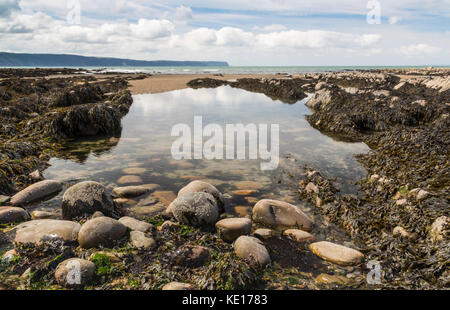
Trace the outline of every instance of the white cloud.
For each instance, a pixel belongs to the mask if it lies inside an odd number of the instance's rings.
[[[193,13],[191,8],[183,5],[181,5],[175,9],[174,19],[178,21],[185,21],[189,20],[193,18]]]
[[[253,27],[253,30],[257,31],[270,32],[274,32],[286,30],[288,29],[286,26],[278,24],[272,24],[270,25],[269,25],[262,27],[257,26]]]
[[[143,39],[155,39],[165,37],[167,37],[171,35],[175,27],[173,23],[166,19],[160,20],[153,19],[153,20],[144,19],[140,19],[137,24],[130,24],[130,28],[133,34],[137,37]]]
[[[409,57],[426,56],[432,55],[439,52],[441,49],[437,47],[431,46],[427,44],[421,43],[417,44],[414,44],[406,46],[402,46],[399,51],[400,53],[405,55]]]

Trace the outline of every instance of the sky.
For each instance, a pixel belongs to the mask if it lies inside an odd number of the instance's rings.
[[[450,65],[450,0],[304,0],[228,0],[224,1],[196,0],[186,1],[168,0],[0,0],[0,52],[75,54],[89,56],[101,56],[149,60],[208,60],[227,61],[234,66],[290,66],[425,65]]]

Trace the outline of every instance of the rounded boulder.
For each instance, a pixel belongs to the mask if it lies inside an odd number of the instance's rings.
[[[112,215],[115,210],[115,205],[111,196],[103,185],[99,183],[90,181],[86,181],[74,185],[65,192],[62,202],[62,213],[63,219],[70,220],[83,215],[93,215],[97,210],[108,216]]]

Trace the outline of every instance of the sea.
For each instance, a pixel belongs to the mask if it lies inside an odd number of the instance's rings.
[[[205,66],[203,67],[128,67],[124,66],[118,67],[85,67],[86,73],[110,72],[133,73],[160,74],[280,74],[288,74],[313,73],[339,72],[348,71],[379,69],[411,69],[426,68],[430,66],[423,65],[425,66],[240,66],[218,67]],[[441,68],[450,68],[450,66],[435,66]],[[80,67],[67,67],[70,68],[80,69]],[[24,67],[15,67],[18,68],[26,68]]]

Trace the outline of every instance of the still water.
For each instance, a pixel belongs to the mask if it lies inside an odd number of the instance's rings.
[[[177,193],[179,189],[195,179],[202,179],[218,187],[228,198],[228,212],[246,213],[256,201],[263,198],[280,199],[293,203],[297,203],[295,190],[278,182],[282,175],[306,165],[317,169],[327,176],[336,178],[343,192],[353,192],[355,189],[349,181],[365,175],[365,171],[354,158],[355,154],[367,152],[368,148],[365,144],[341,142],[322,134],[310,126],[304,116],[311,113],[304,104],[307,99],[295,104],[286,104],[269,98],[264,95],[224,86],[216,89],[188,89],[156,94],[136,95],[129,113],[122,120],[122,134],[117,137],[110,137],[93,140],[75,141],[67,144],[65,150],[59,157],[51,160],[51,167],[45,171],[45,178],[63,181],[68,185],[84,180],[98,181],[111,188],[118,186],[146,184],[159,184],[161,191]],[[272,171],[261,171],[259,160],[174,160],[171,154],[172,143],[178,138],[170,136],[174,125],[183,124],[190,125],[193,131],[194,116],[202,116],[204,125],[217,124],[225,130],[226,124],[278,124],[280,131],[280,162],[278,168]],[[56,208],[61,197],[57,197],[51,201],[44,204],[40,208]],[[254,190],[247,194],[243,193],[235,194],[235,190]],[[163,196],[171,196],[164,192]]]

